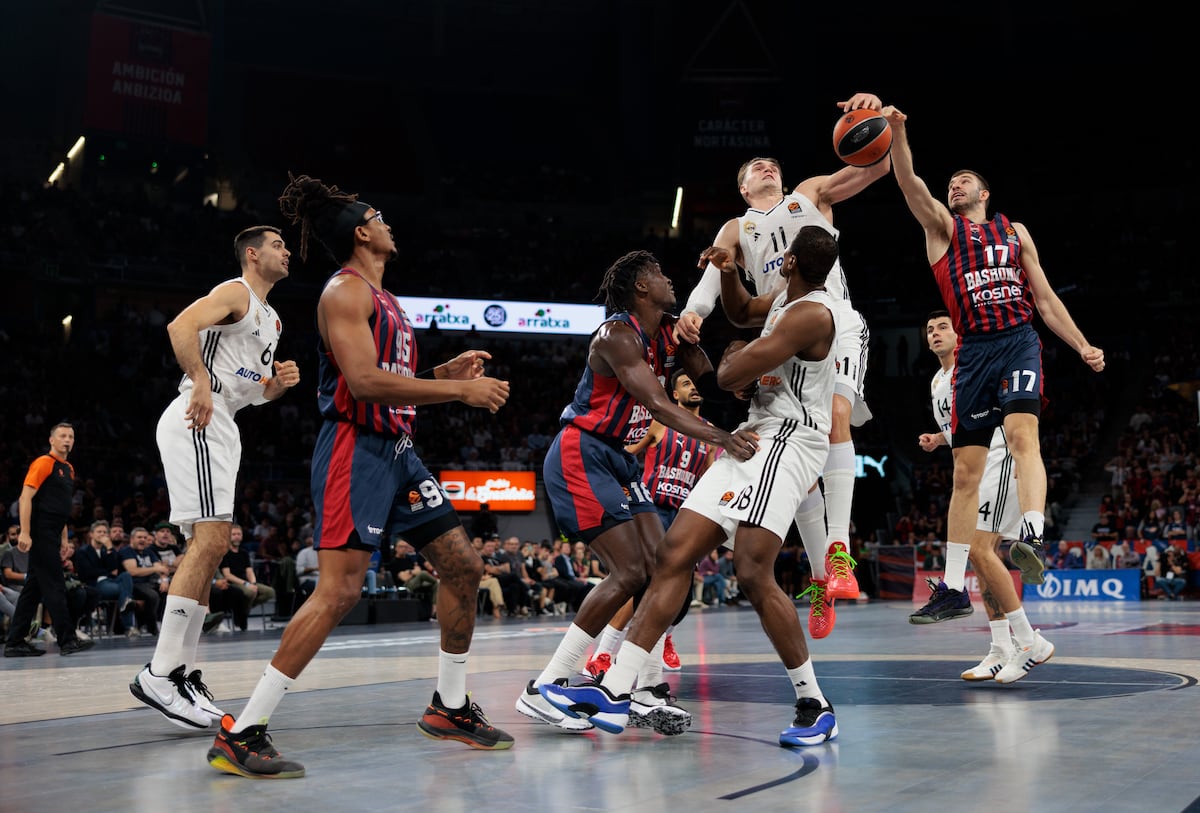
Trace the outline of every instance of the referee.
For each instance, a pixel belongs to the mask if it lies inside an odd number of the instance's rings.
[[[60,555],[61,544],[66,538],[66,527],[72,508],[74,470],[67,458],[74,444],[75,434],[71,424],[62,422],[52,428],[49,438],[50,452],[35,459],[29,468],[19,500],[20,530],[17,545],[18,550],[29,555],[28,574],[16,605],[4,650],[5,657],[42,656],[46,651],[30,644],[26,639],[40,602],[51,615],[61,654],[68,655],[90,649],[95,643],[78,637],[68,608],[63,567]]]

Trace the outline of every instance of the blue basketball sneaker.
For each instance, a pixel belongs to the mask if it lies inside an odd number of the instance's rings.
[[[796,716],[793,725],[781,732],[779,740],[780,745],[785,747],[815,745],[835,738],[839,732],[831,704],[821,705],[816,698],[799,698],[796,703]]]
[[[548,683],[538,687],[541,694],[549,703],[567,715],[579,718],[585,718],[598,728],[609,733],[620,734],[629,723],[631,697],[629,692],[614,696],[598,679],[575,686],[564,686],[554,683]]]

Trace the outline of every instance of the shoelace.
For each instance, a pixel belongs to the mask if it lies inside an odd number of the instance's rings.
[[[250,753],[255,754],[266,761],[281,755],[274,748],[270,737],[267,733],[265,726],[252,726],[237,734],[228,735],[237,745]]]
[[[201,670],[197,669],[192,672],[186,679],[189,686],[195,694],[202,695],[210,701],[214,700],[214,696],[208,688],[206,684],[202,679],[202,675]]]
[[[857,566],[857,562],[851,557],[849,553],[843,550],[839,550],[830,554],[829,558],[835,574],[838,578],[847,579],[851,577],[853,568]]]
[[[824,600],[825,594],[825,587],[814,581],[804,591],[796,596],[797,599],[801,599],[806,595],[812,594],[810,596],[811,613],[816,616],[821,617],[824,613],[825,604]]]
[[[468,712],[468,720],[478,727],[481,727],[491,731],[493,728],[488,719],[478,704],[471,702]]]
[[[168,678],[179,693],[191,702],[195,702],[195,696],[192,691],[187,678],[184,673],[184,667],[180,666],[169,673]]]

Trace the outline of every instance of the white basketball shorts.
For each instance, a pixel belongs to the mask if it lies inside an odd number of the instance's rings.
[[[762,527],[777,535],[782,543],[795,517],[797,509],[822,472],[828,453],[828,437],[802,425],[799,421],[774,418],[743,423],[741,427],[760,434],[759,449],[748,461],[738,461],[728,453],[721,454],[695,485],[681,507],[694,511],[722,527],[731,541],[726,545],[730,548],[738,523],[745,522]]]
[[[235,486],[241,458],[240,433],[232,415],[223,405],[218,395],[215,399],[212,420],[202,431],[189,430],[185,416],[189,396],[180,394],[164,411],[157,425],[156,437],[167,483],[170,505],[170,523],[180,526],[186,538],[191,538],[191,526],[198,521],[232,521]]]

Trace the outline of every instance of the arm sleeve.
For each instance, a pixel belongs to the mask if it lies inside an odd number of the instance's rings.
[[[707,318],[711,313],[720,294],[720,269],[710,262],[705,269],[700,280],[690,294],[686,303],[681,313],[694,312],[702,318]]]

